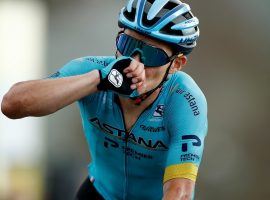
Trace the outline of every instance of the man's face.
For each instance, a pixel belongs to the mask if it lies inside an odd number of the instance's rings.
[[[145,86],[145,91],[141,91],[140,93],[144,93],[151,90],[152,89],[159,85],[165,75],[166,71],[170,64],[170,63],[167,64],[162,66],[156,67],[145,67],[145,73],[146,77]],[[129,29],[125,29],[125,34],[129,35],[148,44],[164,50],[167,54],[170,58],[171,57],[173,53],[169,46],[166,44],[159,41],[143,35],[138,33],[134,31]],[[140,62],[140,55],[138,54],[136,54],[132,57],[135,59]],[[118,50],[116,55],[121,56],[120,52]]]

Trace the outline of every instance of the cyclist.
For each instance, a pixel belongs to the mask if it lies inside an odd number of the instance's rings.
[[[82,185],[77,195],[77,199],[182,199],[192,199],[198,168],[202,158],[204,139],[207,132],[207,103],[202,91],[190,76],[180,70],[187,62],[187,56],[196,45],[196,41],[199,35],[198,20],[192,13],[188,5],[177,0],[130,0],[120,13],[119,18],[119,25],[121,29],[116,40],[116,46],[117,50],[115,56],[103,57],[90,56],[72,60],[57,72],[46,79],[21,82],[14,85],[4,97],[1,108],[3,113],[10,118],[16,119],[29,116],[43,116],[53,113],[77,100],[79,106],[84,130],[92,160],[89,166],[89,176]]]

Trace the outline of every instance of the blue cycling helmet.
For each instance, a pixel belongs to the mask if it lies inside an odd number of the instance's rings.
[[[196,45],[196,41],[199,36],[199,30],[198,26],[199,22],[198,18],[193,16],[189,5],[182,2],[178,0],[129,0],[126,6],[121,9],[118,22],[119,27],[124,28],[128,28],[162,41],[166,42],[172,45],[174,50],[176,54],[181,52],[185,55],[189,54],[193,49]]]

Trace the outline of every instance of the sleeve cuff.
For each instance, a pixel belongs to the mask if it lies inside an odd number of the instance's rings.
[[[184,178],[189,179],[195,182],[197,177],[198,170],[198,166],[192,163],[182,163],[184,164],[179,164],[171,165],[167,167],[166,167],[164,175],[163,182],[164,183],[169,180],[176,178]]]

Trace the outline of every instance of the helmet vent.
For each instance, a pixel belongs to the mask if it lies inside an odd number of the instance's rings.
[[[165,5],[164,7],[163,5],[163,9],[167,9],[170,10],[181,4],[180,0],[178,4],[178,2],[176,3],[177,2],[168,1]],[[146,3],[153,4],[155,1],[156,0],[147,0]]]
[[[172,10],[173,9],[179,5],[180,5],[180,3],[178,4],[170,1],[162,8],[165,9]]]
[[[158,17],[153,18],[155,19],[149,20],[147,18],[147,13],[144,12],[143,14],[142,23],[144,26],[149,27],[153,26],[160,18]]]
[[[155,0],[148,0],[145,2],[152,4],[153,4]]]
[[[182,15],[187,19],[187,20],[193,18],[193,15],[189,12],[186,13]]]
[[[147,17],[149,11],[152,5],[153,2],[155,2],[151,0],[151,1],[149,0],[147,1],[146,2],[144,6],[144,11],[142,17],[142,24],[146,27],[150,27],[154,25],[160,18],[156,16],[156,17],[151,20],[148,20]]]
[[[173,25],[178,24],[182,22],[186,21],[186,18],[183,16],[181,15],[177,17],[173,20],[171,21],[175,24]]]
[[[123,13],[124,15],[128,20],[133,22],[134,20],[135,22],[135,18],[136,10],[133,6],[131,12],[128,12],[126,8]]]
[[[172,9],[177,6],[181,4],[181,2],[177,0],[171,1],[173,0],[171,0],[162,8],[168,9]],[[156,1],[154,0],[149,0],[145,1],[148,3],[148,2],[152,4]]]
[[[180,30],[173,30],[170,28],[174,25],[176,25],[172,22],[169,23],[160,30],[161,33],[171,35],[179,36],[183,36],[183,32]]]

